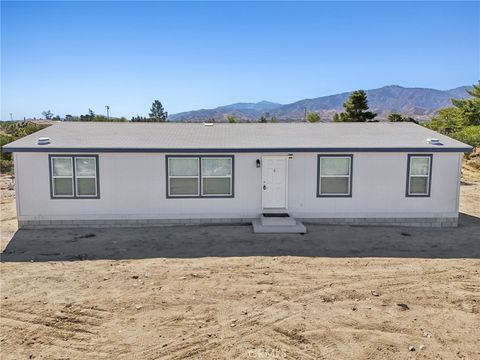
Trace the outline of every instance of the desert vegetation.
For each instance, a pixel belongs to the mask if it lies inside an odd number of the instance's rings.
[[[49,125],[47,125],[31,122],[4,121],[0,123],[0,167],[1,173],[8,173],[12,171],[13,167],[12,153],[7,153],[3,151],[3,145],[7,144],[18,139],[31,134],[40,130]]]
[[[452,106],[447,108],[441,109],[438,113],[426,126],[434,130],[468,144],[476,147],[480,146],[480,82],[467,91],[471,98],[465,99],[452,99]]]

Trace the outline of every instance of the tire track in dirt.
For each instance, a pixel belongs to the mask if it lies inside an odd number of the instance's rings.
[[[300,351],[297,345],[292,347],[292,344],[288,344],[290,353],[294,350],[298,351],[299,358],[304,358],[308,356],[313,358],[326,359],[334,359],[338,358],[339,350],[337,343],[342,342],[342,337],[336,337],[332,335],[328,337],[324,334],[316,344],[312,353],[303,351]],[[312,299],[316,297],[330,287],[326,286],[322,286],[313,290],[307,291],[295,297],[291,298],[287,301],[279,301],[267,307],[268,310],[263,309],[263,313],[278,314],[283,305],[294,303],[309,303]],[[287,319],[291,320],[296,316],[300,317],[302,314],[297,314],[287,317],[274,317],[269,319],[265,316],[258,315],[249,319],[249,320],[237,323],[241,327],[252,325],[261,325],[261,328],[253,332],[256,333],[273,328],[277,331],[286,335],[285,331],[274,328],[280,322]],[[365,298],[356,290],[348,290],[349,284],[343,284],[348,289],[344,289],[339,293],[333,290],[337,297],[336,301],[342,301],[341,297],[345,297],[348,300],[352,300],[358,297]],[[358,284],[356,283],[350,286],[358,288]],[[242,335],[251,335],[250,331]],[[337,280],[335,284],[337,288],[339,284]],[[359,327],[358,322],[352,322]],[[398,327],[397,331],[404,330]],[[392,334],[396,331],[392,329]],[[378,279],[382,281],[385,279]],[[398,276],[394,279],[398,279]],[[298,340],[294,338],[293,340]]]
[[[147,347],[139,351],[131,352],[117,357],[118,360],[141,359],[187,359],[213,349],[221,345],[196,338],[200,336],[196,336],[185,340],[180,343],[166,344],[159,344]]]
[[[173,347],[170,345],[165,346],[161,344],[153,346],[140,352],[136,352],[134,357],[151,359],[161,357],[166,359],[173,358],[184,358],[194,356],[198,357],[202,353],[214,351],[220,344],[206,340],[208,337],[208,333],[219,333],[222,327],[231,328],[227,321],[224,325],[218,324],[210,327],[205,331],[196,332],[195,336],[185,337],[183,341]],[[300,317],[300,314],[284,315],[284,311],[276,311],[272,310],[272,316],[267,314],[263,311],[249,316],[245,319],[235,322],[235,327],[230,330],[234,333],[223,339],[222,346],[233,346],[238,345],[238,337],[246,340],[253,338],[258,338],[258,333],[271,331],[277,325],[284,321],[290,320],[295,317]],[[289,301],[281,300],[270,305],[269,308],[276,307],[280,308],[283,306],[288,305]],[[166,321],[162,321],[162,325],[168,324],[171,325],[179,320],[174,318]],[[242,328],[247,328],[253,326],[257,328],[253,330],[245,330]],[[315,360],[315,354],[308,354],[308,357]],[[303,292],[298,298],[306,295]],[[302,352],[304,358],[307,354]],[[229,318],[226,315],[221,318]],[[168,355],[164,353],[168,349]],[[320,290],[316,288],[314,291]]]
[[[55,346],[64,350],[62,352],[72,352],[76,357],[94,352],[100,356],[102,352],[95,344],[99,334],[99,327],[104,318],[104,314],[94,311],[90,308],[76,307],[67,307],[60,310],[47,309],[35,312],[27,308],[16,305],[8,305],[3,305],[0,315],[2,328],[21,333],[23,337],[16,340],[30,346],[36,345]]]
[[[262,313],[257,313],[241,321],[236,322],[235,329],[240,330],[239,336],[243,339],[258,339],[261,333],[267,338],[275,338],[267,334],[272,331],[282,334],[295,343],[293,346],[290,342],[288,345],[289,352],[298,353],[301,358],[308,358],[317,359],[319,354],[316,350],[312,353],[301,350],[298,346],[298,342],[309,342],[301,333],[301,332],[292,337],[288,330],[284,330],[281,326],[281,322],[292,322],[293,319],[298,318],[297,323],[303,323],[302,314],[298,313],[291,314],[291,310],[288,305],[302,303],[302,299],[307,298],[315,297],[320,291],[324,290],[326,286],[322,286],[314,289],[306,289],[298,295],[288,300],[281,300],[273,303],[262,309]],[[323,343],[330,354],[334,355],[338,350],[333,343]],[[278,340],[275,340],[273,346],[277,346]],[[253,331],[250,327],[254,327]]]
[[[97,334],[96,332],[78,325],[92,325],[94,324],[83,323],[81,320],[62,315],[47,314],[43,313],[36,314],[19,311],[12,309],[3,309],[1,317],[6,320],[11,320],[22,323],[28,324],[32,324],[53,329],[53,330],[64,331],[70,335],[83,334],[92,336]]]
[[[71,263],[68,267],[52,267],[48,264],[29,264],[30,278],[18,269],[16,277],[8,282],[8,308],[31,314],[38,308],[47,322],[55,320],[69,330],[83,328],[92,332],[73,335],[65,331],[9,321],[16,328],[2,330],[2,344],[20,359],[24,355],[23,350],[35,331],[41,334],[34,347],[46,359],[62,356],[71,358],[140,359],[252,359],[248,352],[251,348],[267,357],[260,351],[278,349],[287,354],[287,359],[354,360],[404,359],[409,356],[408,346],[414,337],[427,342],[427,351],[414,353],[430,360],[437,348],[443,351],[442,357],[447,358],[445,351],[457,351],[460,345],[472,359],[477,352],[470,343],[475,315],[476,267],[467,263],[454,269],[449,266],[454,261],[403,261],[403,266],[383,260],[346,261],[323,259],[305,259],[298,263],[300,271],[292,271],[290,258],[280,264],[270,259],[259,259],[260,266],[270,261],[270,267],[255,267],[257,260],[229,259],[228,264],[238,261],[238,271],[218,271],[220,261],[216,259],[182,260],[138,260],[125,263],[128,280],[132,275],[149,272],[149,280],[135,288],[125,283],[125,273],[111,276],[112,262],[89,262],[91,277],[84,282],[99,282],[105,290],[87,289],[82,281],[85,264]],[[65,274],[48,281],[55,282],[62,278],[62,283],[52,284],[56,296],[45,294],[46,305],[23,298],[24,294],[35,300],[39,299],[31,289],[15,287],[18,280],[36,279],[39,271],[48,271],[50,275]],[[191,267],[191,263],[210,263],[211,276],[204,276],[205,268]],[[435,340],[421,339],[423,328],[435,333]],[[446,335],[442,322],[463,331]],[[409,304],[410,311],[402,312],[396,307],[399,302]],[[92,310],[86,305],[94,302],[104,310]],[[68,307],[54,303],[58,301],[67,302],[76,301]],[[72,341],[61,340],[61,336],[72,336]],[[56,331],[62,334],[58,340],[51,333]],[[32,320],[34,315],[17,315]],[[140,310],[134,308],[137,303],[144,307]],[[13,298],[21,301],[13,306]],[[442,336],[445,343],[435,341]],[[371,295],[374,289],[380,296]],[[77,283],[72,290],[72,281]]]

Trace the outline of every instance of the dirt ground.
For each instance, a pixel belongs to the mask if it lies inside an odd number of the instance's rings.
[[[461,193],[460,206],[460,212],[474,216],[479,217],[480,219],[480,155],[474,160],[470,160],[469,162],[465,163],[462,169]]]
[[[452,229],[435,229],[347,226],[309,226],[307,235],[254,235],[249,226],[220,226],[131,229],[110,229],[16,230],[14,196],[6,176],[0,178],[2,191],[1,210],[2,239],[0,337],[0,359],[375,359],[480,359],[480,177],[476,171],[467,169],[462,175],[460,227]]]

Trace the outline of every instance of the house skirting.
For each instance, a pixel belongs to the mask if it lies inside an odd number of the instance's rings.
[[[420,217],[415,218],[409,217],[410,218],[401,217],[395,218],[391,217],[389,218],[305,218],[299,219],[305,224],[341,225],[364,226],[393,226],[416,227],[458,227],[458,217],[430,217],[426,218]]]
[[[220,225],[229,224],[234,225],[251,224],[253,218],[204,218],[200,219],[127,219],[103,220],[99,219],[95,220],[18,220],[19,228],[25,229],[46,228],[100,228],[123,227],[145,227],[168,226],[215,225]],[[306,225],[310,224],[325,225],[341,225],[364,226],[394,226],[417,227],[454,227],[458,226],[458,217],[432,217],[424,218],[420,217],[416,218],[408,217],[410,218],[401,217],[395,218],[392,217],[388,218],[297,218]]]

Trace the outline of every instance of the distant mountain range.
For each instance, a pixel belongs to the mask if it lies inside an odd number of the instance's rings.
[[[232,115],[239,121],[258,121],[262,115],[266,115],[270,118],[274,117],[279,121],[303,121],[305,112],[317,112],[321,117],[322,121],[331,121],[335,113],[343,111],[343,104],[352,92],[346,92],[339,94],[302,100],[289,104],[280,104],[267,101],[263,101],[256,103],[239,103],[218,107],[214,109],[204,109],[179,113],[168,116],[170,121],[202,122],[211,119],[218,121],[226,121],[227,115]],[[470,86],[464,86],[445,91],[427,88],[408,88],[392,85],[366,91],[368,98],[370,109],[378,114],[376,119],[383,120],[392,112],[397,112],[414,118],[421,121],[429,120],[440,108],[451,106],[451,98],[465,98],[470,96],[465,92]]]

